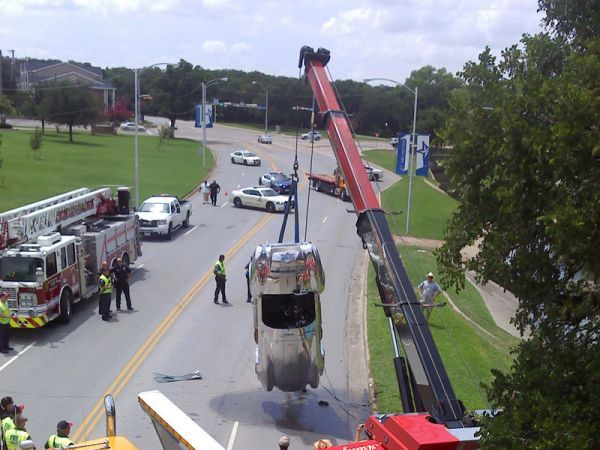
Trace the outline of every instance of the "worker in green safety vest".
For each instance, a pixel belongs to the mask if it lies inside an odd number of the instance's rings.
[[[214,303],[218,305],[218,300],[219,292],[221,292],[222,297],[222,301],[225,305],[229,303],[226,299],[225,287],[226,281],[226,272],[224,263],[225,257],[224,255],[220,255],[218,260],[215,264],[213,272],[215,276],[216,286],[214,297]]]
[[[62,448],[66,448],[74,446],[76,444],[69,437],[70,431],[73,424],[65,420],[63,420],[57,423],[57,433],[51,435],[45,445],[45,449]]]
[[[21,415],[17,415],[15,422],[15,427],[7,430],[4,435],[5,436],[6,448],[8,450],[19,450],[21,442],[28,440],[31,440],[31,436],[26,430],[25,426],[28,419]]]

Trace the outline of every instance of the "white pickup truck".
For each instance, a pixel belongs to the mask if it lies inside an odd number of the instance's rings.
[[[192,213],[192,206],[188,201],[180,200],[175,196],[164,194],[156,196],[150,197],[142,203],[137,213],[140,222],[139,227],[143,236],[164,235],[167,240],[171,240],[173,230],[179,227],[188,228],[190,221],[190,217]]]

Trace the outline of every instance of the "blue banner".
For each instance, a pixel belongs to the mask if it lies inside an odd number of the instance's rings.
[[[430,135],[426,135],[419,134],[417,137],[417,147],[416,154],[417,158],[416,167],[416,172],[415,172],[417,176],[428,176],[428,170],[429,148],[429,141]]]
[[[213,118],[212,105],[209,104],[205,104],[205,112],[206,128],[213,128]],[[195,105],[194,111],[195,127],[200,128],[203,126],[202,119],[202,105]]]
[[[397,174],[404,175],[408,174],[408,150],[410,147],[410,134],[400,132],[398,136],[396,167],[395,171]]]

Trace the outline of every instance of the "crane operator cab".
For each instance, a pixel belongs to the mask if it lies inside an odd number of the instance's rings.
[[[324,352],[322,346],[322,325],[320,295],[324,289],[325,278],[319,254],[316,247],[310,243],[281,243],[260,245],[256,248],[250,268],[250,287],[254,304],[254,337],[257,344],[256,355],[256,373],[264,388],[270,392],[275,386],[286,393],[305,389],[307,384],[317,389],[324,367]]]

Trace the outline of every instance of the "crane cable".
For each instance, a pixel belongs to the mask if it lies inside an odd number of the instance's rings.
[[[310,187],[310,180],[312,177],[313,166],[314,146],[314,139],[311,139],[311,150],[309,168],[309,187],[307,197],[307,205],[305,219],[305,228],[304,241],[307,241],[308,222],[310,203],[311,190]],[[312,101],[311,126],[311,134],[314,130],[314,125],[315,103],[315,98],[313,94]],[[298,133],[297,131],[296,142],[296,149],[298,142]]]

